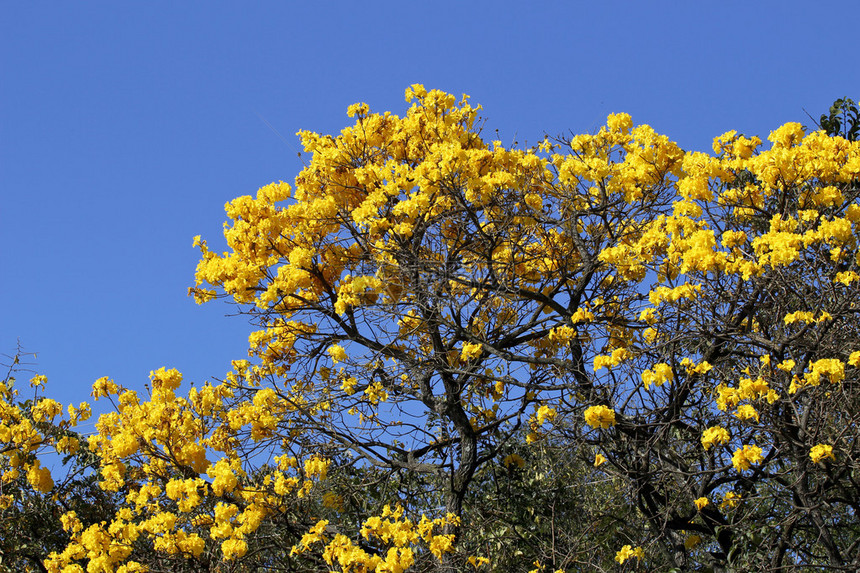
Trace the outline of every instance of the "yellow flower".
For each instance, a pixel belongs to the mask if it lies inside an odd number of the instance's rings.
[[[241,539],[228,539],[223,542],[221,546],[224,558],[227,561],[244,556],[248,549],[247,542]]]
[[[82,529],[82,524],[77,515],[75,511],[68,511],[62,515],[60,519],[62,526],[65,531],[77,533]]]
[[[641,375],[645,388],[648,389],[653,384],[659,386],[666,382],[671,382],[674,377],[671,366],[665,363],[654,364],[653,369],[643,371]]]
[[[535,193],[529,193],[525,195],[525,200],[529,207],[536,211],[541,210],[543,204],[541,196]]]
[[[587,409],[584,414],[585,420],[588,425],[595,428],[609,428],[616,424],[615,411],[605,406],[600,405],[598,406],[592,406]]]
[[[92,396],[96,399],[109,396],[111,394],[116,394],[119,389],[118,385],[112,380],[105,376],[98,379],[92,386]]]
[[[347,395],[351,395],[355,393],[355,387],[357,383],[357,379],[353,377],[346,377],[341,384],[341,388]]]
[[[724,500],[719,507],[722,509],[728,509],[736,507],[740,503],[741,497],[740,495],[732,491],[727,491],[724,496]]]
[[[627,133],[634,124],[630,115],[626,113],[612,113],[607,118],[607,126],[611,132],[616,132]]]
[[[814,463],[818,463],[824,459],[828,458],[835,459],[832,452],[833,448],[831,445],[823,444],[818,444],[810,449],[809,455]]]
[[[434,535],[429,544],[429,549],[436,557],[440,559],[444,553],[450,553],[453,549],[453,541],[454,535]]]
[[[598,467],[607,461],[607,460],[603,455],[599,453],[595,455],[594,463],[594,467]]]
[[[464,342],[462,346],[461,355],[461,360],[464,362],[468,362],[479,357],[482,352],[482,345],[479,343]]]
[[[729,387],[722,383],[715,389],[718,395],[716,401],[718,408],[724,411],[735,407],[740,399],[740,392],[738,389]]]
[[[46,468],[42,467],[40,462],[37,459],[27,472],[27,479],[34,489],[43,493],[47,493],[53,488],[54,484],[50,471]]]
[[[795,365],[795,360],[788,359],[776,365],[776,368],[785,372],[791,372]]]
[[[152,384],[153,390],[163,389],[168,390],[176,390],[180,385],[182,381],[182,374],[177,370],[172,368],[168,369],[162,367],[157,370],[150,372],[150,379]]]
[[[305,461],[304,466],[305,472],[308,478],[316,476],[321,480],[326,479],[328,468],[330,464],[330,460],[327,460],[318,456],[313,456]]]
[[[595,373],[604,368],[612,369],[611,368],[618,365],[629,357],[630,355],[629,351],[625,348],[618,348],[613,351],[611,355],[599,355],[594,358],[593,367]]]
[[[553,408],[546,405],[542,405],[537,409],[536,414],[537,424],[541,425],[547,420],[551,421],[555,419],[557,415],[557,411]]]
[[[580,307],[571,315],[570,319],[571,323],[575,324],[585,322],[592,322],[594,319],[594,314],[590,311],[585,308]],[[570,338],[575,337],[577,331],[570,329],[572,330]]]
[[[211,485],[213,493],[218,496],[231,492],[238,486],[238,480],[232,469],[229,461],[223,458],[215,464],[211,466],[206,472],[213,480]]]
[[[799,321],[808,322],[806,323],[813,322],[814,316],[812,312],[804,311],[798,311],[788,314],[784,317],[784,321],[786,325],[792,324]]]
[[[470,556],[467,561],[471,565],[476,569],[482,566],[489,563],[489,559],[482,557]]]
[[[707,497],[701,497],[694,500],[694,503],[698,511],[700,511],[704,508],[709,504],[709,501]]]
[[[60,453],[66,453],[73,454],[77,452],[80,448],[80,444],[78,439],[74,437],[68,436],[63,436],[56,444],[56,450]]]
[[[348,106],[347,113],[348,117],[354,117],[357,115],[361,116],[365,115],[369,113],[369,106],[365,103],[355,103]]]
[[[630,545],[624,545],[616,554],[615,561],[621,564],[634,557],[639,561],[645,556],[642,548],[637,546],[634,550]]]
[[[759,420],[759,414],[756,409],[752,406],[748,404],[740,405],[734,415],[741,420],[749,420],[754,419],[757,423]]]
[[[32,409],[32,413],[33,419],[37,422],[42,422],[47,420],[51,420],[62,413],[62,406],[54,400],[49,398],[41,398]]]
[[[703,361],[697,365],[693,368],[693,372],[697,374],[704,374],[710,371],[713,367],[708,361]]]
[[[332,359],[335,363],[339,362],[343,362],[347,357],[346,351],[342,346],[338,345],[333,345],[328,348],[328,352]]]
[[[715,444],[726,444],[729,440],[729,434],[727,430],[719,426],[714,426],[705,430],[702,435],[701,440],[703,447],[707,450]]]
[[[732,458],[733,467],[738,471],[743,471],[749,469],[753,463],[757,463],[763,461],[762,450],[759,446],[744,445],[743,447],[735,451]]]
[[[846,271],[842,272],[838,272],[834,277],[833,282],[837,282],[849,286],[853,282],[860,280],[860,275],[853,271]]]

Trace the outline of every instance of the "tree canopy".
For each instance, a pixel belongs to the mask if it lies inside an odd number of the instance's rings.
[[[665,136],[616,113],[594,134],[549,138],[526,150],[482,139],[480,106],[416,84],[405,91],[410,106],[402,117],[357,103],[347,111],[353,122],[336,136],[299,132],[307,160],[293,184],[278,182],[226,204],[226,251],[218,253],[197,236],[201,256],[191,293],[199,303],[229,298],[254,325],[246,358],[236,360],[226,378],[183,389],[181,372],[163,368],[153,371],[146,396],[104,378],[93,385],[93,397],[113,403],[81,450],[72,423],[89,409],[82,403],[62,422],[60,404],[43,397],[16,404],[10,373],[3,388],[3,518],[35,501],[53,506],[63,539],[43,544],[44,569],[52,572],[215,571],[614,571],[623,570],[748,571],[857,570],[860,566],[860,369],[860,254],[860,144],[856,140],[856,104],[840,99],[816,132],[790,122],[770,132],[768,149],[759,138],[730,131],[714,139],[713,153],[685,152]],[[39,456],[49,446],[71,455],[99,511],[86,511],[59,495]]]

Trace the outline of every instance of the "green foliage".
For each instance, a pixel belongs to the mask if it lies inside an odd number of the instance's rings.
[[[624,480],[593,466],[594,454],[589,447],[573,447],[559,426],[555,435],[532,444],[526,443],[525,434],[519,434],[506,450],[506,454],[516,456],[486,467],[479,473],[466,506],[466,520],[472,525],[464,530],[461,541],[463,553],[484,556],[489,559],[488,570],[499,573],[521,569],[526,564],[541,563],[550,571],[614,571],[616,545],[622,539],[624,544],[639,545],[645,537],[638,511],[630,504]],[[522,460],[522,467],[516,462]]]
[[[852,141],[857,141],[860,134],[860,111],[858,108],[857,102],[850,98],[846,97],[837,100],[830,106],[829,113],[821,115],[818,123],[821,129],[823,129],[831,136],[840,136]]]

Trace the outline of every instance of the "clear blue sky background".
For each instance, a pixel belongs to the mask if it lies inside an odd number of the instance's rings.
[[[231,359],[244,357],[249,326],[243,317],[224,317],[232,308],[215,302],[198,308],[187,296],[198,254],[190,245],[196,233],[220,247],[224,202],[273,181],[291,181],[300,169],[295,131],[337,132],[347,123],[346,106],[364,100],[376,111],[404,112],[403,90],[413,82],[471,97],[483,106],[489,133],[498,128],[504,141],[536,142],[544,133],[593,132],[611,112],[625,111],[689,149],[708,150],[712,138],[730,129],[763,136],[786,120],[810,123],[803,109],[818,117],[838,96],[860,97],[856,38],[860,4],[798,1],[649,2],[411,2],[5,2],[0,17],[0,350],[12,354],[19,338],[25,350],[39,353],[34,367],[49,376],[48,393],[65,402],[87,400],[91,383],[102,374],[136,390],[142,388],[150,371],[163,365],[179,369],[196,382],[225,375]]]

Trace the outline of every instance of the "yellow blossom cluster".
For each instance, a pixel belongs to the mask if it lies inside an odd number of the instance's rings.
[[[740,472],[749,469],[752,464],[761,462],[763,459],[762,450],[759,446],[745,445],[743,447],[736,450],[732,457],[732,463],[735,469]]]
[[[585,421],[590,426],[596,428],[609,428],[615,425],[616,421],[616,415],[614,411],[606,406],[599,405],[587,408],[584,414]]]
[[[272,438],[279,424],[286,424],[285,417],[293,409],[270,388],[259,390],[251,401],[235,401],[233,383],[192,387],[185,396],[177,393],[183,378],[177,370],[162,368],[150,374],[150,395],[147,400],[103,377],[93,385],[93,396],[111,399],[116,405],[116,411],[101,415],[96,425],[97,433],[90,437],[89,447],[98,457],[101,468],[101,488],[110,491],[128,490],[125,501],[112,521],[83,528],[72,513],[63,517],[72,540],[63,552],[52,554],[45,564],[52,571],[70,570],[80,566],[89,571],[133,571],[139,564],[130,559],[132,545],[145,539],[156,552],[193,558],[217,546],[224,561],[242,558],[248,550],[247,540],[268,517],[288,509],[292,498],[306,495],[316,482],[326,479],[329,461],[314,455],[306,458],[302,468],[294,457],[280,456],[275,467],[252,481],[245,469],[239,436],[245,435],[251,443]],[[214,463],[208,457],[220,455]],[[39,467],[30,470],[37,476]]]
[[[624,545],[616,554],[615,561],[620,564],[624,564],[628,559],[635,558],[640,562],[644,557],[644,550],[640,547],[633,548],[631,545]]]
[[[0,383],[0,492],[3,485],[23,478],[35,490],[42,493],[50,493],[55,484],[50,469],[43,465],[39,456],[51,449],[60,453],[74,453],[79,447],[78,439],[69,430],[79,422],[87,420],[92,413],[88,404],[82,402],[78,407],[68,406],[69,418],[65,419],[62,405],[52,399],[40,395],[48,381],[46,375],[35,375],[29,380],[36,393],[34,399],[26,401],[20,400],[13,376],[9,375]],[[0,496],[0,504],[5,505],[13,503],[7,496]]]
[[[453,549],[454,535],[442,532],[447,526],[459,524],[459,518],[451,514],[432,520],[423,515],[418,523],[404,517],[403,507],[386,505],[380,515],[371,517],[362,524],[361,533],[363,539],[389,547],[384,553],[370,553],[341,533],[331,533],[329,521],[321,520],[305,534],[300,542],[293,549],[293,554],[300,554],[312,550],[315,545],[323,545],[322,557],[330,567],[338,566],[343,571],[376,571],[382,573],[406,572],[415,562],[416,550],[419,544],[425,545],[430,552],[439,559]]]
[[[621,364],[624,360],[630,356],[630,354],[626,348],[618,348],[609,355],[599,355],[594,358],[593,363],[594,372],[596,372],[604,368],[612,368]]]
[[[721,502],[720,507],[722,509],[731,509],[736,507],[741,503],[742,496],[733,491],[729,491],[724,494],[723,502]]]
[[[810,449],[809,456],[814,463],[818,463],[825,459],[830,458],[834,458],[833,451],[833,446],[826,444],[818,444]]]
[[[716,444],[727,444],[730,438],[728,431],[724,428],[719,426],[712,426],[704,431],[701,438],[701,443],[706,451]]]
[[[653,369],[648,369],[642,372],[641,376],[645,388],[648,389],[653,384],[659,386],[666,382],[671,382],[674,378],[671,366],[665,363],[661,363],[654,365]]]
[[[811,386],[818,386],[823,378],[829,380],[831,384],[836,384],[845,379],[845,363],[838,359],[830,358],[825,358],[814,361],[809,365],[809,369],[802,378],[794,377],[789,388],[789,393],[793,394],[804,387]]]

